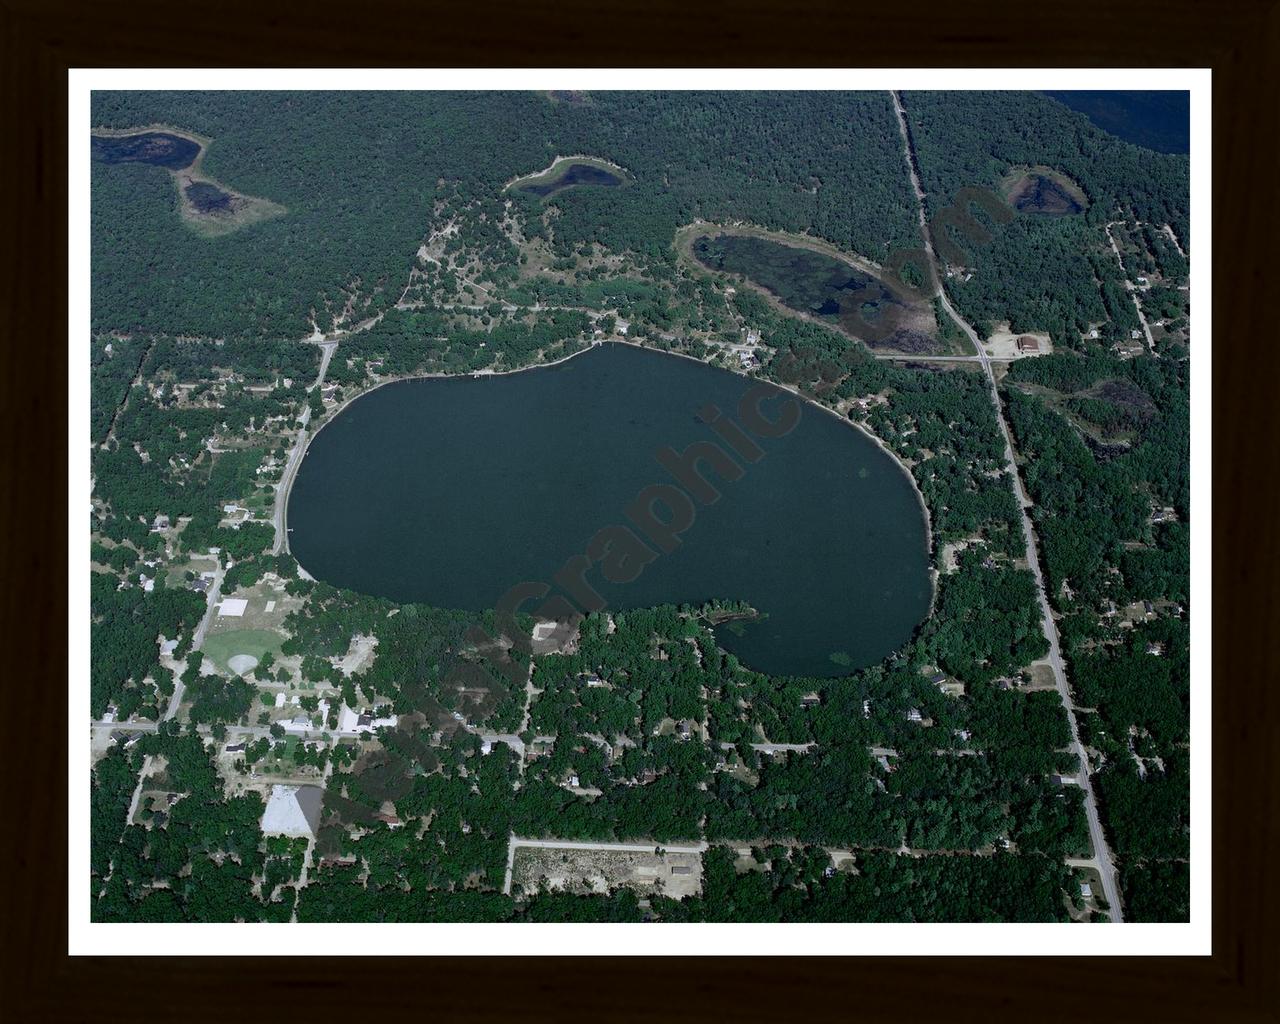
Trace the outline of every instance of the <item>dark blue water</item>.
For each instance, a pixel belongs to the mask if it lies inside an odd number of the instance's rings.
[[[123,136],[91,136],[92,157],[110,164],[137,162],[163,167],[170,170],[179,170],[189,167],[200,153],[200,144],[184,137],[162,132],[146,132],[135,135]]]
[[[308,573],[332,584],[396,600],[475,610],[490,609],[513,584],[547,582],[604,527],[633,524],[625,512],[643,488],[657,484],[683,486],[654,456],[665,445],[682,452],[693,443],[717,438],[695,414],[710,402],[733,415],[752,381],[703,364],[621,345],[605,345],[554,367],[489,378],[458,377],[394,383],[358,399],[317,433],[301,465],[287,508],[291,549]],[[755,438],[764,454],[734,481],[706,472],[723,497],[716,503],[696,505],[696,516],[673,552],[657,555],[631,583],[608,582],[596,566],[585,578],[616,609],[728,599],[747,601],[768,618],[719,630],[720,642],[752,668],[776,674],[830,676],[879,661],[907,640],[928,610],[931,597],[924,514],[906,472],[866,436],[821,409],[802,403],[798,424],[783,438]],[[763,411],[774,417],[778,401],[799,402],[773,389]]]
[[[185,187],[185,194],[194,207],[202,214],[231,212],[233,196],[206,182],[193,182]]]
[[[1164,153],[1188,154],[1190,144],[1189,91],[1122,91],[1050,91],[1045,94],[1088,117],[1098,127],[1128,142]]]
[[[541,197],[545,197],[561,190],[577,185],[590,185],[612,187],[622,184],[623,178],[603,168],[591,164],[573,163],[550,181],[519,186],[519,189]]]

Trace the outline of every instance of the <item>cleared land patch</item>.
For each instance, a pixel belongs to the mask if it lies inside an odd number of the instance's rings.
[[[528,893],[546,890],[583,894],[601,894],[625,887],[646,895],[660,894],[678,899],[697,894],[701,891],[702,872],[701,855],[697,853],[645,852],[622,850],[518,847],[513,864],[513,884]]]
[[[206,637],[201,649],[219,668],[237,674],[244,674],[257,665],[268,651],[278,655],[284,637],[275,631],[260,629],[235,629],[219,632],[212,632]]]

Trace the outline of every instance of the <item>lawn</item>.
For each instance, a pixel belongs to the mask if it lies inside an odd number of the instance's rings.
[[[211,632],[205,639],[202,650],[220,669],[230,671],[228,661],[232,656],[244,654],[260,660],[268,650],[278,655],[283,638],[280,634],[272,630],[252,629]]]

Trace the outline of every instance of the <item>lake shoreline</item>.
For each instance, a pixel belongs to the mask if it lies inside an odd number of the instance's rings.
[[[582,348],[551,361],[530,364],[505,370],[468,371],[461,373],[433,372],[390,377],[344,400],[332,410],[326,412],[324,419],[310,435],[299,459],[299,465],[315,437],[340,413],[344,411],[354,402],[389,384],[418,380],[433,380],[468,377],[476,378],[505,376],[561,365],[601,345],[619,345],[679,358],[726,372],[745,379],[763,382],[795,396],[812,406],[836,418],[873,441],[893,462],[910,482],[925,520],[926,549],[933,563],[932,524],[931,515],[919,485],[910,469],[884,441],[866,426],[851,419],[837,410],[805,394],[796,386],[758,376],[754,376],[732,368],[715,366],[708,361],[686,353],[660,349],[622,338],[610,338],[591,342]],[[288,495],[284,497],[286,532],[288,513]]]
[[[676,357],[748,380],[767,384],[831,416],[873,442],[907,480],[921,515],[923,526],[926,572],[930,589],[927,611],[912,633],[912,639],[932,615],[936,605],[940,575],[934,548],[931,514],[918,483],[910,470],[879,436],[862,424],[805,394],[796,386],[745,373],[741,371],[712,365],[708,361],[686,353],[669,351],[622,338],[612,338],[594,341],[575,351],[548,362],[540,362],[504,370],[469,371],[461,373],[436,372],[405,375],[384,380],[346,399],[327,414],[322,422],[308,436],[298,459],[299,471],[313,442],[320,432],[356,401],[388,385],[416,381],[472,378],[505,377],[560,365],[605,345],[617,345],[633,349]],[[295,472],[282,499],[284,503],[283,523],[287,539],[289,528],[289,504],[299,473]],[[294,553],[294,559],[301,570],[306,571]]]

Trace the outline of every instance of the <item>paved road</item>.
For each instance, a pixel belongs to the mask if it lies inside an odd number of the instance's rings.
[[[276,496],[273,520],[275,534],[272,551],[274,556],[289,552],[285,515],[289,491],[307,445],[311,409],[307,404],[299,416],[300,426],[298,430],[280,481],[276,486]],[[312,389],[318,389],[322,387],[331,359],[339,344],[337,337],[326,337],[325,340],[313,342],[321,348],[322,353],[320,366]],[[362,331],[379,319],[375,317],[354,328],[351,333]]]
[[[273,556],[289,551],[285,517],[288,494],[307,444],[307,428],[310,418],[310,407],[306,406],[299,418],[301,424],[280,481],[276,486],[276,498],[273,519],[275,534],[273,545]]]
[[[1024,491],[1015,458],[1011,434],[1005,420],[990,359],[978,339],[975,331],[958,313],[951,304],[944,287],[940,287],[940,304],[973,343],[988,380],[990,394],[1005,446],[1006,468],[1012,479],[1021,514],[1027,561],[1033,573],[1042,617],[1042,628],[1050,646],[1049,659],[1057,689],[1068,719],[1072,748],[1079,759],[1081,768],[1077,777],[1084,795],[1095,866],[1099,873],[1112,921],[1123,922],[1123,916],[1113,861],[1100,822],[1088,767],[1088,758],[1080,737],[1074,707],[1061,656],[1057,629],[1047,597],[1033,526],[1028,510],[1030,503]],[[919,208],[919,218],[926,250],[937,271],[938,263],[925,213],[924,196],[916,172],[911,139],[899,94],[895,91],[892,95],[904,144],[904,153]]]
[[[98,720],[91,722],[91,728],[97,730],[154,733],[158,728],[158,723],[150,721],[110,722]]]
[[[817,742],[811,742],[800,744],[776,743],[753,743],[749,746],[757,752],[771,754],[775,752],[791,752],[804,753],[817,748]],[[722,750],[735,750],[736,744],[722,741],[719,745]]]
[[[933,362],[981,362],[981,357],[974,355],[963,356],[949,355],[935,355],[919,354],[915,355],[878,353],[873,356],[877,359],[888,361]]]
[[[316,380],[313,386],[317,388],[321,387],[325,376],[332,356],[338,345],[337,340],[328,340],[319,343],[322,351],[321,362]]]
[[[492,743],[502,743],[508,745],[523,761],[525,754],[525,744],[517,734],[501,734],[481,731],[468,727],[467,731],[471,732],[478,736],[482,741]]]
[[[193,636],[192,651],[201,649],[208,629],[216,615],[220,596],[220,589],[226,573],[218,560],[214,575],[206,595],[206,611]],[[162,720],[167,721],[174,718],[183,700],[185,692],[185,685],[179,673],[175,673],[175,686]]]
[[[97,730],[150,733],[155,733],[158,729],[158,723],[150,721],[111,722],[95,720],[90,723],[92,729]],[[358,737],[367,730],[358,729],[345,731],[336,729],[315,728],[300,732],[286,732],[286,736],[294,736],[302,740],[310,742],[347,737]],[[251,738],[271,738],[270,728],[266,726],[245,726],[228,724],[226,728],[226,742],[233,742],[238,739]],[[210,727],[202,724],[197,727],[199,732],[206,737],[212,733]]]

